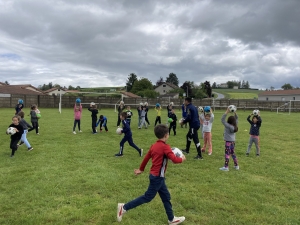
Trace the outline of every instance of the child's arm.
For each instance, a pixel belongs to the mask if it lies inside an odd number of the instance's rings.
[[[215,122],[214,121],[214,115],[211,110],[210,124],[211,123]]]
[[[250,118],[252,114],[250,114],[249,116],[248,114],[247,121],[251,124],[252,124],[252,120],[251,122]]]

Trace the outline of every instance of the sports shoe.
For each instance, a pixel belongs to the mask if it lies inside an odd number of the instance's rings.
[[[120,222],[121,222],[123,214],[127,212],[125,211],[127,210],[123,209],[124,203],[118,203],[117,210],[117,221]]]
[[[195,157],[193,158],[196,159],[203,160],[203,157],[198,155]]]
[[[80,129],[79,132],[82,132]]]
[[[74,132],[73,130],[73,134],[76,134],[75,130]]]
[[[212,152],[209,152],[208,155],[212,155]]]
[[[249,153],[246,153],[246,156],[249,156]]]
[[[261,156],[258,154],[256,154],[256,156]]]
[[[180,217],[175,217],[175,215],[172,221],[168,221],[169,225],[176,225],[182,223],[184,220],[185,222],[185,217],[184,216]]]
[[[189,151],[188,151],[184,149],[182,150],[181,151],[185,154],[189,154]]]
[[[33,148],[31,147],[29,147],[28,150],[29,151],[33,150]]]
[[[239,166],[235,166],[233,167],[237,170],[239,170]]]
[[[122,154],[119,153],[115,154],[115,157],[122,157],[124,155]]]
[[[21,142],[17,145],[20,146],[24,144],[24,142]]]
[[[143,155],[143,149],[140,149],[140,157],[144,156]]]
[[[35,133],[38,135],[39,135],[39,133]]]
[[[230,170],[229,169],[228,167],[223,167],[218,169],[221,169],[219,170],[226,171],[226,172]]]

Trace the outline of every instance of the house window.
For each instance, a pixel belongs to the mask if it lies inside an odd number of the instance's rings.
[[[165,83],[164,85],[163,83],[163,87],[166,87]]]
[[[167,91],[163,90],[164,93]]]
[[[267,96],[266,100],[268,101],[269,100]]]
[[[285,98],[284,97],[280,98],[283,100],[281,101],[285,101]]]
[[[295,100],[295,97],[293,97],[293,100]]]

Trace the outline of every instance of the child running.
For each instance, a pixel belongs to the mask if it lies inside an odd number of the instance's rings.
[[[96,128],[97,116],[98,112],[96,104],[93,102],[92,102],[89,107],[88,109],[92,114],[91,113],[92,123],[92,130],[93,134],[97,134]]]
[[[29,132],[33,130],[34,129],[36,130],[36,134],[39,135],[39,126],[37,114],[36,109],[37,109],[36,105],[32,105],[31,108],[30,114],[31,118],[32,128],[31,128],[28,130]]]
[[[120,149],[119,153],[115,154],[116,157],[122,157],[123,155],[124,145],[128,140],[129,145],[134,148],[139,152],[140,157],[142,157],[143,153],[143,149],[138,148],[134,143],[132,137],[132,133],[129,125],[126,120],[127,114],[126,112],[122,112],[120,115],[120,120],[121,120],[123,125],[123,129],[122,129],[121,133],[124,133],[124,136],[120,143]]]
[[[21,139],[22,135],[24,132],[22,125],[19,123],[21,119],[21,117],[17,115],[16,115],[12,117],[12,124],[8,126],[11,127],[15,128],[16,132],[15,134],[11,135],[10,147],[12,151],[10,157],[14,157],[15,151],[16,151],[18,147],[18,143]],[[6,134],[8,134],[7,131]]]
[[[147,112],[145,107],[144,106],[141,110],[140,115],[140,119],[141,117],[140,122],[139,129],[143,128],[144,125],[146,130],[147,129],[146,116]]]
[[[256,149],[256,156],[260,156],[260,148],[259,141],[260,143],[259,133],[262,121],[261,116],[260,118],[260,113],[257,114],[259,115],[251,117],[253,118],[252,119],[251,121],[250,118],[253,114],[251,114],[247,117],[247,121],[251,124],[249,135],[250,133],[250,137],[247,151],[246,152],[246,156],[249,156],[250,152],[253,142],[255,143]]]
[[[220,170],[225,171],[229,171],[229,169],[228,167],[230,155],[231,155],[234,162],[234,168],[239,171],[239,167],[236,155],[235,154],[235,134],[238,130],[238,125],[237,127],[238,121],[238,117],[236,113],[235,112],[235,116],[229,116],[226,123],[226,120],[225,122],[226,117],[229,112],[229,111],[228,107],[226,111],[224,114],[221,119],[222,122],[225,128],[224,129],[225,152],[225,163],[224,167],[220,168]]]
[[[208,155],[211,155],[212,153],[212,133],[211,135],[212,126],[214,119],[214,115],[211,108],[210,109],[210,113],[205,113],[205,114],[204,118],[202,122],[203,130],[204,144],[202,148],[202,152],[204,152],[206,151],[206,147],[208,144],[209,148],[208,151]]]
[[[23,127],[23,133],[21,137],[21,141],[18,146],[20,146],[24,144],[24,142],[27,147],[28,151],[34,150],[33,149],[27,139],[28,128],[33,128],[32,126],[25,121],[24,116],[25,115],[23,111],[21,111],[17,114],[21,117],[19,124]]]
[[[74,108],[74,119],[73,134],[76,134],[75,128],[76,130],[76,126],[78,123],[78,128],[79,132],[83,132],[81,130],[80,124],[81,125],[80,121],[81,122],[82,106],[80,102],[79,107],[76,103],[75,101]]]
[[[108,132],[107,123],[107,117],[103,116],[105,115],[100,115],[99,119],[96,125],[96,127],[100,124],[99,128],[100,126],[100,132],[102,132],[102,127],[104,127],[105,131]]]
[[[117,220],[120,222],[124,213],[136,207],[149,202],[159,193],[160,197],[165,209],[168,219],[168,224],[176,225],[182,223],[185,219],[185,217],[175,217],[173,213],[170,194],[165,183],[165,175],[169,158],[173,163],[181,163],[186,159],[184,155],[180,158],[175,156],[170,147],[166,142],[169,137],[168,127],[165,125],[160,124],[160,125],[155,126],[154,131],[155,135],[158,139],[150,148],[148,152],[144,158],[141,164],[139,169],[134,170],[135,175],[141,174],[144,170],[147,164],[150,159],[152,160],[152,165],[150,171],[149,180],[150,180],[148,188],[145,194],[125,204],[123,203],[118,203],[117,212]]]
[[[171,131],[171,129],[173,129],[174,135],[175,137],[176,135],[176,129],[177,117],[174,111],[174,109],[172,109],[170,114],[169,117],[170,118],[173,120],[170,124],[169,129],[169,135]]]
[[[156,127],[157,123],[161,124],[161,108],[160,104],[157,104],[155,107],[155,109],[157,113],[156,119],[155,121],[155,125]]]

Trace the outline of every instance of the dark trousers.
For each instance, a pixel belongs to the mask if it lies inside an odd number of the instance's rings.
[[[80,120],[74,120],[73,132],[74,130],[75,132],[76,126],[78,123],[78,129],[81,130],[80,125]]]
[[[120,126],[121,121],[120,116],[120,114],[118,114],[118,117],[117,126]]]
[[[174,218],[173,209],[172,211],[171,197],[169,192],[165,183],[165,179],[164,177],[154,176],[150,174],[149,177],[150,182],[147,190],[144,195],[141,196],[125,204],[123,207],[125,210],[129,210],[145,203],[147,203],[151,201],[156,195],[158,193],[164,206],[165,210],[166,213],[169,221],[172,221]]]
[[[96,126],[97,118],[92,118],[92,129],[93,133],[96,133]]]
[[[150,123],[148,119],[147,114],[145,116],[145,121],[146,121],[149,126],[150,124]]]
[[[190,147],[192,139],[197,149],[197,151],[198,155],[202,157],[201,148],[201,147],[198,136],[198,129],[200,128],[192,128],[190,127],[188,132],[186,136],[186,152],[189,152]]]
[[[126,119],[126,120],[130,127],[131,119]]]
[[[175,136],[176,134],[176,123],[177,122],[173,123],[174,122],[170,123],[169,130],[169,135],[171,131],[172,128]]]
[[[161,117],[159,116],[157,116],[155,122],[155,127],[158,121],[159,124],[161,124]]]
[[[127,136],[125,135],[121,141],[120,144],[120,150],[119,154],[123,154],[124,146],[124,145],[128,140],[129,145],[134,148],[140,153],[141,152],[140,148],[139,148],[135,145],[133,141],[132,136]]]
[[[28,129],[28,133],[29,132],[35,129],[37,134],[38,132],[39,134],[38,126],[39,128],[39,126],[38,122],[32,122],[32,128]]]
[[[15,152],[18,148],[18,146],[17,145],[20,140],[21,139],[11,139],[10,145],[11,151],[12,149],[11,155],[13,156]]]
[[[102,125],[105,129],[105,131],[108,131],[107,124],[106,126],[107,122],[106,120],[105,124],[103,121],[100,121],[100,129],[102,132]]]

